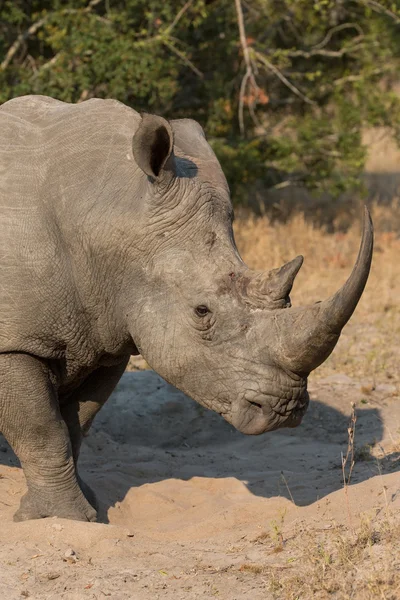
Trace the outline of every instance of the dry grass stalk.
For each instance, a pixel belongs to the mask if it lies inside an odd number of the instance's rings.
[[[349,426],[347,430],[348,436],[348,445],[345,457],[342,452],[341,455],[342,471],[345,496],[350,528],[353,532],[353,526],[352,522],[349,498],[348,487],[350,484],[352,472],[355,462],[354,458],[355,446],[354,444],[355,440],[355,434],[357,417],[355,409],[355,404],[351,402],[351,413]],[[348,472],[346,476],[346,469],[348,466]]]
[[[295,502],[293,497],[286,479],[284,475],[283,471],[281,471],[281,476],[282,480],[284,483],[288,492],[290,498],[293,504],[295,505]]]

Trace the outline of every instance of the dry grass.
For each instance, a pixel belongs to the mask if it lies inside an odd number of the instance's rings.
[[[287,542],[284,552],[280,555],[281,569],[274,568],[268,565],[254,565],[258,572],[267,575],[269,591],[274,599],[298,600],[316,598],[322,600],[332,598],[362,600],[374,600],[378,598],[393,600],[400,598],[400,562],[396,557],[400,548],[399,536],[400,530],[400,519],[396,514],[375,523],[366,518],[354,534],[339,528],[334,528],[318,535],[313,531],[305,529],[298,532],[296,536]],[[245,570],[250,571],[250,564]]]
[[[370,277],[362,298],[333,355],[315,372],[317,377],[339,372],[360,378],[368,389],[374,387],[374,377],[377,372],[392,382],[399,383],[400,343],[400,304],[398,300],[400,293],[400,222],[397,228],[400,212],[398,198],[389,206],[372,206],[372,214],[375,226],[375,250]],[[299,254],[304,254],[305,262],[297,278],[291,295],[293,305],[306,304],[324,299],[333,293],[343,284],[350,273],[356,258],[360,241],[362,211],[360,206],[360,216],[346,232],[339,231],[330,233],[314,225],[301,214],[294,215],[287,223],[271,223],[267,217],[241,216],[235,221],[235,235],[240,252],[248,265],[255,269],[268,269],[279,266]],[[394,231],[386,231],[388,221],[393,223]]]
[[[353,402],[351,405],[352,411],[348,431],[348,445],[346,455],[341,454],[342,470],[344,490],[349,523],[351,530],[353,530],[353,527],[351,513],[349,499],[348,494],[349,496],[348,488],[350,484],[352,474],[355,462],[355,444],[354,446],[355,431],[357,418],[355,410],[355,405]],[[346,466],[347,468],[347,474],[346,471]]]
[[[304,525],[297,528],[284,542],[279,555],[275,553],[273,544],[266,548],[264,561],[246,562],[230,567],[255,582],[263,581],[266,589],[266,598],[292,600],[327,600],[333,598],[344,600],[397,600],[400,596],[400,516],[395,514],[387,514],[381,519],[364,516],[358,529],[354,531],[334,525],[325,531],[316,531]],[[263,538],[264,543],[270,538]],[[259,543],[257,538],[253,543]]]

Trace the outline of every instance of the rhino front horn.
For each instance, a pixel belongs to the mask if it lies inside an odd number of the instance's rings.
[[[371,264],[373,249],[373,226],[369,211],[365,206],[362,240],[357,260],[350,276],[341,289],[328,299],[310,306],[294,308],[290,308],[281,312],[276,322],[277,329],[276,334],[279,340],[278,360],[293,372],[302,373],[308,373],[323,363],[333,350],[339,338],[342,329],[353,313],[362,294],[368,278]]]

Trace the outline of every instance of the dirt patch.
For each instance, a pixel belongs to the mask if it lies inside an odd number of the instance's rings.
[[[214,413],[206,411],[150,371],[125,374],[113,396],[96,421],[82,453],[81,473],[99,494],[102,524],[89,524],[53,519],[16,524],[11,521],[24,488],[23,474],[6,442],[0,442],[0,571],[0,598],[77,598],[193,599],[203,597],[264,599],[273,598],[350,597],[355,598],[396,597],[388,593],[400,584],[395,552],[397,523],[395,513],[400,507],[400,445],[400,404],[395,385],[379,384],[366,397],[362,382],[342,373],[312,381],[310,387],[312,402],[303,424],[295,430],[285,430],[258,437],[244,437]],[[352,401],[357,404],[356,461],[347,495],[343,489],[341,454],[346,452],[348,420]]]

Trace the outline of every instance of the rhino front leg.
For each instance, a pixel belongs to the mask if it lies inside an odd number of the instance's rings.
[[[59,411],[57,394],[51,380],[51,374],[45,362],[32,356],[20,353],[0,355],[0,429],[12,447],[19,459],[25,475],[28,490],[22,499],[19,509],[14,516],[14,520],[19,521],[54,516],[85,521],[96,521],[96,512],[87,500],[82,492],[77,480],[72,450],[67,427]]]
[[[92,506],[97,510],[97,501],[94,493],[88,485],[79,477],[77,466],[82,439],[87,434],[95,416],[106,402],[120,379],[125,369],[129,359],[128,355],[117,365],[106,367],[101,367],[94,371],[73,394],[64,400],[60,397],[61,407],[61,414],[68,428],[77,475],[80,486],[85,496]]]

